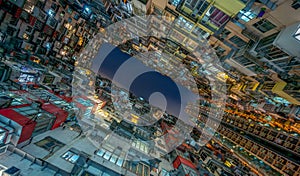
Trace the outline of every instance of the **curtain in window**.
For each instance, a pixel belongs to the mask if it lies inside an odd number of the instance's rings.
[[[210,17],[210,21],[219,27],[225,23],[229,20],[229,16],[225,14],[225,13],[220,10],[216,8],[215,8],[211,14]]]

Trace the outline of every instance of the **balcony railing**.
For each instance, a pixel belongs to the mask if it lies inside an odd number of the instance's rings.
[[[256,34],[255,33],[255,32],[248,30],[250,29],[245,28],[244,31],[243,29],[241,33],[248,38],[256,42],[258,42],[258,41],[260,37]]]

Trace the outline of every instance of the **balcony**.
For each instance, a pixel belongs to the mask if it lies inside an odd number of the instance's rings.
[[[283,98],[287,100],[291,103],[293,104],[300,105],[300,102],[295,98],[291,96],[284,91],[284,87],[286,87],[287,83],[283,81],[279,81],[281,82],[277,82],[275,86],[273,87],[272,92],[276,93],[277,94]]]
[[[259,37],[255,32],[248,30],[250,29],[245,28],[244,31],[243,29],[241,33],[248,38],[254,41],[254,42],[258,42],[259,38]]]

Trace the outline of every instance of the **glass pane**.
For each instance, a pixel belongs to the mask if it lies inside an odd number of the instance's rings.
[[[123,158],[119,158],[116,164],[121,167],[123,163],[124,159],[123,161]]]
[[[148,166],[144,166],[144,176],[148,176],[150,173],[150,168]]]
[[[141,142],[139,141],[137,141],[137,143],[136,147],[139,148],[140,148]]]
[[[74,163],[78,160],[79,156],[78,155],[74,155],[68,160],[72,163]]]
[[[145,148],[145,153],[149,153],[149,149],[147,145]]]
[[[143,165],[141,164],[138,165],[137,173],[139,176],[143,174]]]
[[[114,154],[114,156],[113,154],[109,161],[113,163],[115,163],[117,160],[118,156]]]
[[[73,156],[74,154],[75,153],[69,151],[67,152],[63,155],[62,154],[62,159],[63,157],[66,161],[67,160]]]
[[[111,176],[111,175],[105,172],[104,172],[102,176]]]
[[[104,155],[105,151],[106,150],[101,149],[99,151],[98,149],[97,155],[102,157]]]
[[[131,171],[134,173],[136,173],[137,169],[137,164],[136,163],[132,163],[131,166]]]
[[[108,160],[110,157],[112,153],[111,153],[107,151],[103,157],[104,159]]]

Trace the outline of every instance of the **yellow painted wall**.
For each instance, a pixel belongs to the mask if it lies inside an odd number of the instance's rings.
[[[300,102],[298,101],[294,98],[289,95],[283,91],[284,87],[288,84],[286,82],[282,81],[278,82],[277,82],[274,87],[273,86],[272,92],[275,93],[281,97],[294,104],[299,105],[300,105]]]
[[[234,16],[242,9],[246,6],[244,3],[239,0],[207,0],[208,2],[213,3],[213,5],[226,13],[226,14],[230,16]]]

